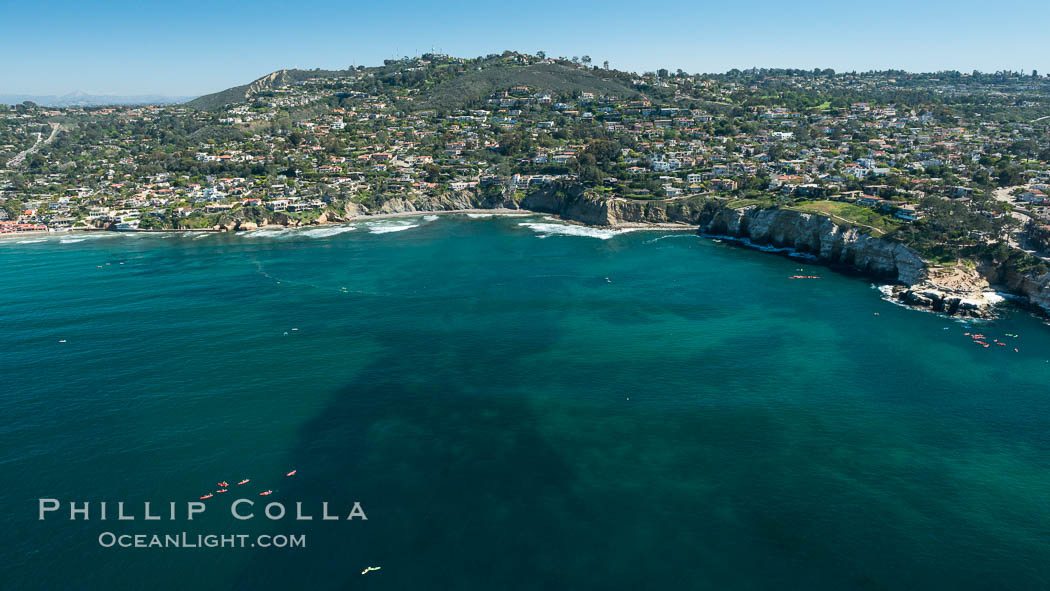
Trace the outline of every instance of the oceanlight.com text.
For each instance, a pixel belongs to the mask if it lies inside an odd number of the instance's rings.
[[[230,548],[306,548],[306,534],[263,534],[259,535],[239,534],[189,534],[185,532],[178,534],[118,534],[111,532],[102,532],[98,538],[99,545],[105,548],[172,548],[195,549]]]

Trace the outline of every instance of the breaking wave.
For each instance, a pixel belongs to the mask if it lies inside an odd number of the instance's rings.
[[[1006,300],[1005,296],[997,292],[990,291],[983,294],[986,300],[992,304],[998,304]]]
[[[301,231],[301,235],[313,238],[322,238],[336,235],[356,230],[356,226],[346,225],[320,227]]]
[[[265,238],[278,239],[290,237],[295,230],[291,228],[283,228],[281,229],[264,229],[245,232],[241,235],[247,238]]]
[[[401,222],[369,222],[364,225],[368,228],[369,233],[376,234],[381,234],[402,231],[417,227],[420,225],[409,222]]]
[[[521,222],[517,225],[528,228],[539,234],[539,238],[546,238],[555,235],[576,236],[596,238],[603,240],[607,240],[624,233],[641,230],[645,230],[645,228],[634,228],[608,229],[557,223],[527,222]]]

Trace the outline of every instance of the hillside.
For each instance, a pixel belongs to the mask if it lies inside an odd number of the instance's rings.
[[[474,101],[479,101],[496,92],[519,86],[527,86],[534,89],[556,93],[568,92],[575,93],[582,91],[625,98],[638,95],[637,91],[611,77],[604,77],[595,72],[553,64],[536,64],[531,66],[508,67],[494,67],[472,71],[437,85],[424,93],[423,103],[427,108],[448,109],[462,107]]]
[[[490,65],[479,70],[471,70],[429,87],[423,86],[420,101],[415,103],[415,108],[450,109],[461,108],[482,100],[496,92],[519,86],[527,86],[536,90],[554,93],[568,93],[591,92],[597,95],[608,95],[625,98],[637,96],[638,92],[606,72],[592,71],[555,64],[537,64],[526,66]],[[255,94],[309,79],[347,76],[350,71],[314,70],[292,70],[275,71],[252,82],[200,97],[186,103],[189,107],[204,110],[217,109],[225,105],[243,102]],[[382,76],[391,72],[393,68],[387,66],[368,70],[368,72]]]
[[[186,106],[197,109],[208,110],[216,109],[228,104],[243,102],[254,94],[311,78],[328,78],[347,75],[349,71],[329,70],[311,70],[285,69],[276,71],[259,78],[248,84],[242,85],[199,97],[185,103]]]

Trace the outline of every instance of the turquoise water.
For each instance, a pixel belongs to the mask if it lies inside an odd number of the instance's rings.
[[[1038,589],[1050,587],[1050,329],[1018,309],[975,329],[1010,346],[976,347],[961,322],[892,306],[866,280],[684,233],[644,231],[616,234],[559,226],[539,217],[475,219],[453,216],[243,235],[99,235],[0,241],[0,507],[4,512],[2,588],[313,589]],[[306,534],[306,549],[101,548],[99,533]],[[225,479],[233,489],[192,520],[142,522],[142,502],[193,501]],[[126,501],[137,521],[69,521],[69,501]],[[262,502],[301,503],[315,521],[264,520]],[[320,522],[321,501],[345,516],[358,500],[369,520]],[[255,520],[235,521],[228,513],[231,500],[257,500]],[[64,510],[37,521],[37,498],[61,498]],[[788,281],[801,268],[821,281]]]

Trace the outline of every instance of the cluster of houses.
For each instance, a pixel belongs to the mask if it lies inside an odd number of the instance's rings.
[[[8,234],[30,232],[35,232],[48,231],[48,226],[41,224],[18,222],[8,220],[6,221],[0,221],[0,234]]]
[[[195,111],[179,106],[0,113],[27,129],[56,114],[76,119],[105,117],[150,126],[171,115],[236,128],[239,139],[203,139],[183,151],[200,167],[195,172],[147,172],[152,153],[140,147],[150,138],[112,136],[84,149],[102,154],[89,171],[77,171],[75,186],[55,192],[71,178],[53,170],[38,174],[19,171],[26,184],[13,191],[0,175],[0,199],[14,198],[27,205],[27,213],[12,222],[58,226],[129,224],[153,216],[205,216],[250,206],[293,215],[325,208],[334,199],[367,200],[478,190],[528,191],[559,180],[576,180],[591,136],[607,137],[619,142],[614,164],[606,163],[599,182],[610,196],[628,199],[683,198],[693,195],[731,196],[754,191],[787,200],[830,199],[853,202],[910,223],[924,217],[916,205],[925,196],[967,200],[980,188],[972,179],[997,172],[988,161],[1010,156],[1006,148],[1019,137],[1038,136],[1029,124],[938,119],[930,109],[860,101],[841,108],[793,109],[776,105],[748,107],[745,115],[711,107],[762,91],[756,86],[726,78],[661,72],[634,76],[621,95],[591,91],[557,92],[524,84],[497,91],[469,109],[435,109],[413,88],[382,88],[370,73],[355,72],[342,78],[307,79],[257,93],[216,113]],[[895,82],[884,75],[798,76],[778,73],[769,78],[802,91],[892,89]],[[1027,186],[1018,199],[1028,205],[1049,205],[1046,163],[1029,164],[1023,173]],[[466,60],[430,55],[394,63],[401,75],[437,67],[470,68]],[[545,57],[505,54],[508,66],[556,62]],[[295,108],[321,105],[286,129],[279,121]],[[518,134],[520,145],[509,147],[510,134]]]

